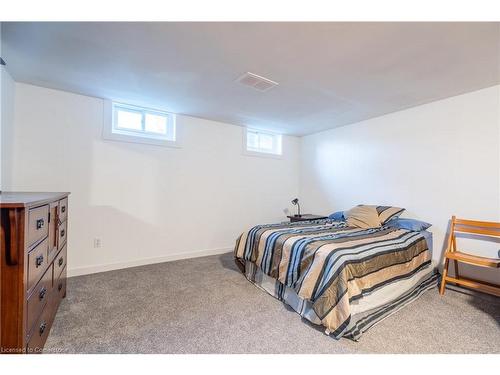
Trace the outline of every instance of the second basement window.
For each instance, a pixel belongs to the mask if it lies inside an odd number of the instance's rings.
[[[246,129],[245,145],[247,153],[265,154],[281,156],[282,154],[282,139],[281,135],[263,131],[251,129]]]

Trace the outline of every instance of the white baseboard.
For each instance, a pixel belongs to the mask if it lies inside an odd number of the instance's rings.
[[[106,264],[103,264],[72,268],[68,268],[68,272],[67,276],[70,277],[84,275],[121,269],[158,263],[168,262],[178,260],[201,257],[213,255],[217,255],[233,251],[233,248],[221,248],[217,249],[212,249],[190,252],[172,254],[160,257],[144,258],[131,261]]]

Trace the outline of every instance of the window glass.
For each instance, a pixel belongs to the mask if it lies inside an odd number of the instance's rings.
[[[246,151],[256,152],[257,153],[282,155],[281,144],[281,135],[250,129],[246,129]]]
[[[167,133],[167,118],[166,116],[148,113],[146,113],[145,118],[145,131],[147,132],[166,135]]]
[[[124,109],[119,108],[116,111],[117,120],[116,118],[116,126],[119,128],[133,130],[138,130],[138,131],[142,130],[142,113],[138,112],[129,111]]]

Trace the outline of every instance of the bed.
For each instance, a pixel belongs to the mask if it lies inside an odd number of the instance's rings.
[[[326,219],[317,221],[258,225],[241,234],[237,240],[234,252],[235,260],[250,282],[291,307],[304,318],[325,328],[325,333],[337,339],[343,337],[357,341],[370,328],[416,299],[426,291],[437,286],[437,274],[432,259],[431,233],[427,231],[414,231],[383,225],[377,228],[359,228],[350,226],[344,221]]]

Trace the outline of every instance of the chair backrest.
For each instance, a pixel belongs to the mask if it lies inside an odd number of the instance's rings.
[[[451,225],[449,234],[448,241],[447,251],[457,251],[456,242],[456,237],[455,233],[468,233],[478,235],[488,236],[495,237],[500,237],[500,223],[495,222],[477,221],[470,220],[464,219],[458,219],[454,216],[452,216]]]
[[[463,219],[457,219],[454,215],[452,218],[452,224],[453,232],[469,233],[483,235],[487,236],[500,237],[500,223],[496,222],[478,221],[469,220]]]

